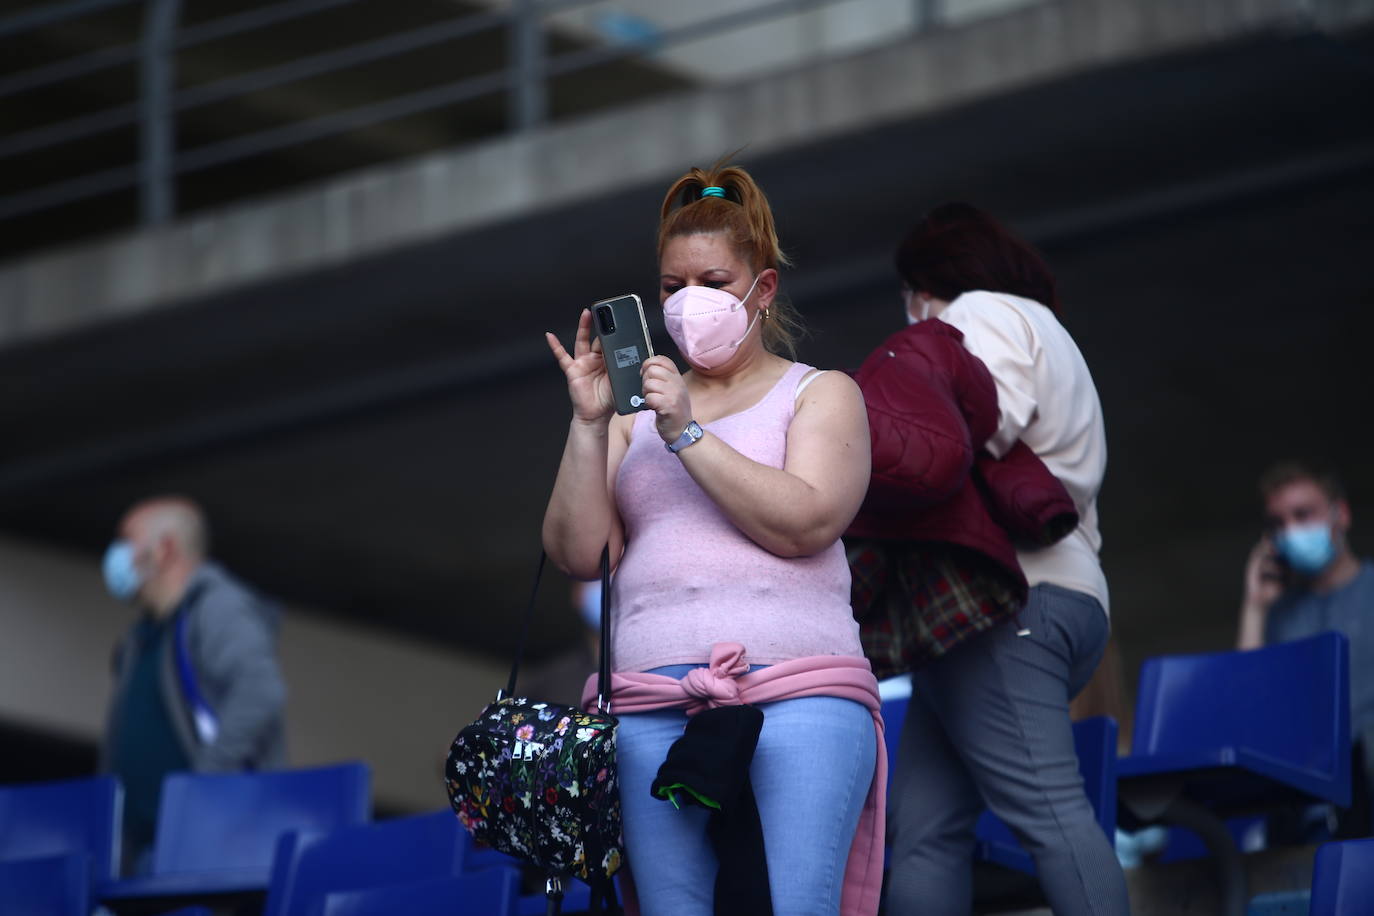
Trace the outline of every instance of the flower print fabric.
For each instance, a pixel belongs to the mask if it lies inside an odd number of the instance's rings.
[[[489,705],[475,722],[463,729],[453,741],[445,770],[449,800],[459,819],[475,840],[552,872],[594,881],[612,876],[623,858],[618,783],[615,776],[615,720],[612,716],[509,697]]]

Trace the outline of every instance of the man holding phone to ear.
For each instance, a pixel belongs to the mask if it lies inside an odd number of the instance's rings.
[[[1369,785],[1373,782],[1374,744],[1374,562],[1356,557],[1347,541],[1352,515],[1343,488],[1335,475],[1299,463],[1287,462],[1272,467],[1259,480],[1265,511],[1266,533],[1251,552],[1246,569],[1237,647],[1242,650],[1304,638],[1333,629],[1349,638],[1352,742],[1357,745],[1353,810],[1342,819],[1341,835],[1366,836],[1371,825]]]

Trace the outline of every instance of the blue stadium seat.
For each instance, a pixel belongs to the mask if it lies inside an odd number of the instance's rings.
[[[884,741],[888,758],[887,783],[887,790],[890,796],[901,733],[910,699],[908,695],[884,700],[881,704],[881,713],[884,723]],[[885,842],[884,855],[886,868],[890,862],[891,848]]]
[[[0,862],[0,912],[8,916],[90,916],[90,860],[84,852],[63,855],[6,862]]]
[[[466,849],[464,856],[464,869],[469,872],[492,867],[519,867],[519,861],[514,858],[485,845],[480,846],[475,843],[469,833],[464,829],[464,841]]]
[[[1216,863],[1223,913],[1244,914],[1249,895],[1242,857],[1224,819],[1320,802],[1349,806],[1351,794],[1350,700],[1347,639],[1341,633],[1329,632],[1302,640],[1252,650],[1157,658],[1147,661],[1141,670],[1131,755],[1118,761],[1119,813],[1127,830],[1157,823],[1190,829],[1205,842]]]
[[[333,892],[325,897],[323,916],[444,916],[515,916],[521,875],[518,869],[507,866],[487,869],[457,877],[445,877],[422,882],[358,890]]]
[[[1351,914],[1368,913],[1374,910],[1374,838],[1326,843],[1318,849],[1315,860],[1310,902],[1310,916],[1347,916]]]
[[[881,714],[884,721],[884,736],[888,759],[888,789],[890,790],[902,730],[910,697],[900,697],[884,700],[881,705]]]
[[[1107,717],[1095,717],[1074,723],[1073,728],[1075,748],[1086,795],[1109,842],[1114,843],[1117,811],[1116,787],[1118,726],[1114,719]],[[990,811],[985,811],[977,824],[975,854],[976,860],[990,862],[1028,874],[1036,874],[1033,859],[1021,846],[1007,825]]]
[[[1118,761],[1118,774],[1123,783],[1168,774],[1183,775],[1186,796],[1226,814],[1247,812],[1263,804],[1284,800],[1325,801],[1344,807],[1350,804],[1350,707],[1347,639],[1342,634],[1333,632],[1250,651],[1153,658],[1141,670],[1131,755]]]
[[[263,916],[297,916],[316,913],[329,893],[366,889],[462,875],[466,832],[451,810],[445,809],[434,813],[337,829],[329,833],[305,832],[285,834],[278,843]]]
[[[0,787],[0,862],[81,853],[87,854],[91,870],[90,880],[100,885],[118,875],[123,797],[122,789],[115,778],[107,777]]]
[[[326,831],[367,822],[370,816],[370,772],[364,763],[350,763],[319,768],[222,774],[174,773],[164,780],[150,876],[119,880],[105,887],[99,896],[106,900],[221,894],[265,890],[269,884],[277,841],[285,832],[297,830]]]

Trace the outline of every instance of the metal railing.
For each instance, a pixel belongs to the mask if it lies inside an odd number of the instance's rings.
[[[176,55],[209,42],[245,34],[351,5],[360,0],[289,0],[185,27],[179,25],[182,0],[67,0],[0,19],[0,40],[60,25],[91,14],[139,3],[144,7],[140,41],[96,50],[0,78],[0,101],[129,64],[138,67],[139,88],[136,100],[0,137],[0,161],[53,149],[122,128],[137,128],[138,154],[131,160],[0,197],[0,220],[8,220],[115,192],[137,189],[141,221],[146,225],[162,224],[177,213],[177,177],[497,93],[506,93],[507,123],[512,130],[530,130],[547,121],[548,81],[597,66],[833,4],[845,0],[776,0],[655,33],[652,38],[594,45],[555,55],[547,53],[547,17],[604,0],[512,0],[506,8],[470,13],[419,28],[337,48],[180,90],[176,88]],[[505,29],[508,65],[501,69],[186,149],[177,149],[177,118],[192,110],[279,86],[391,58],[456,39]],[[912,0],[915,26],[929,26],[940,19],[942,0]]]

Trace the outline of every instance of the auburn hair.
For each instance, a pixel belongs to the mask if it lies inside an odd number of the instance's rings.
[[[1026,242],[1014,235],[988,213],[968,203],[945,203],[930,211],[901,241],[893,257],[897,271],[908,287],[950,302],[965,292],[976,290],[1007,293],[1036,301],[1058,313],[1060,308],[1054,277],[1038,252]]]
[[[763,191],[744,168],[727,164],[728,157],[705,169],[694,167],[677,179],[667,191],[661,209],[657,248],[660,261],[669,241],[678,237],[699,234],[722,235],[757,275],[766,269],[779,269],[791,265],[779,243],[771,208]],[[795,358],[796,342],[806,331],[795,309],[780,296],[775,296],[761,328],[765,346],[769,351]],[[721,188],[725,196],[702,196],[702,190],[713,187]]]

